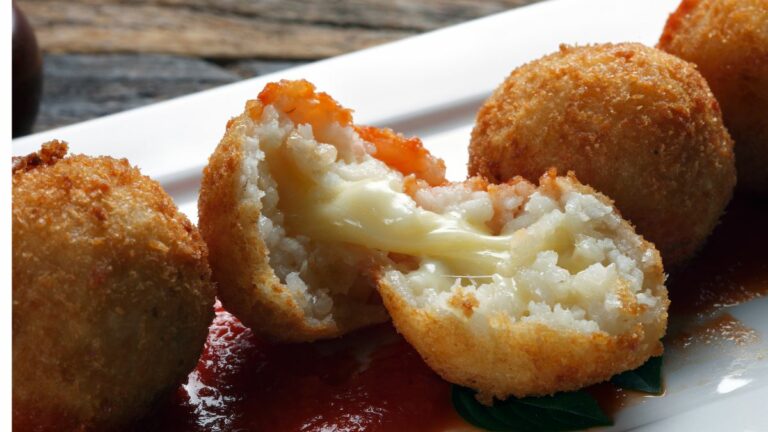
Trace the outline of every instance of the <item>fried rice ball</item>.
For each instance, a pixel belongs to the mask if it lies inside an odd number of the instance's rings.
[[[468,266],[457,272],[456,264],[436,256],[419,256],[418,264],[409,268],[392,266],[383,270],[379,289],[395,326],[438,374],[448,381],[478,390],[478,400],[489,403],[495,398],[538,396],[574,390],[606,380],[615,374],[641,366],[649,357],[662,354],[661,336],[665,335],[668,303],[664,272],[659,252],[622,219],[609,199],[578,181],[573,174],[558,178],[553,170],[541,177],[538,188],[520,177],[502,185],[488,185],[474,177],[465,183],[418,190],[413,197],[418,206],[447,215],[461,208],[463,220],[483,221],[497,239],[505,239],[503,258],[487,269]]]
[[[559,51],[519,67],[511,73],[479,110],[469,149],[469,175],[483,175],[494,181],[503,181],[520,175],[533,182],[545,169],[574,170],[579,179],[612,198],[623,215],[636,226],[638,232],[657,245],[667,266],[674,267],[688,259],[699,249],[716,224],[731,196],[736,179],[732,141],[723,124],[717,101],[694,65],[656,49],[633,43],[621,43],[577,47],[561,46]]]
[[[684,0],[668,20],[658,46],[665,51],[696,64],[722,107],[724,121],[735,142],[736,164],[738,175],[738,188],[751,193],[768,194],[768,105],[768,0]]]
[[[295,144],[301,133],[314,133],[304,123],[318,124],[314,134],[331,141],[335,135],[350,135],[351,112],[341,107],[325,93],[315,93],[313,85],[303,81],[269,83],[256,100],[248,101],[245,112],[228,123],[226,132],[204,170],[198,203],[199,227],[210,251],[210,262],[222,305],[255,332],[271,340],[299,342],[336,337],[358,328],[388,320],[375,288],[375,282],[369,274],[382,255],[338,242],[316,241],[286,226],[286,210],[283,206],[291,197],[278,190],[277,178],[298,176],[293,165],[276,163],[274,169],[265,160],[266,152],[280,147],[285,140]]]
[[[40,152],[14,159],[12,182],[12,245],[13,430],[56,431],[120,430],[147,413],[156,401],[174,389],[195,366],[213,316],[214,291],[206,258],[207,249],[195,227],[178,210],[159,184],[142,175],[125,160],[77,155],[66,157],[67,144],[55,141],[43,145]]]
[[[357,326],[386,319],[373,287],[377,289],[396,327],[435,370],[448,381],[475,388],[486,403],[494,397],[540,395],[580,388],[636,367],[663,350],[660,340],[666,329],[668,303],[660,254],[620,217],[610,201],[572,176],[558,177],[553,169],[543,176],[538,187],[520,177],[496,186],[478,177],[454,184],[444,181],[444,165],[430,155],[416,139],[406,139],[388,130],[354,126],[349,112],[305,81],[285,81],[268,85],[257,101],[248,102],[245,113],[232,121],[206,172],[200,199],[201,231],[210,242],[214,276],[221,284],[224,304],[257,330],[282,339],[297,340],[335,335]]]

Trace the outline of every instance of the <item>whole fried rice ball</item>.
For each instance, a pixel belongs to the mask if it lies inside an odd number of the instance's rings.
[[[67,145],[56,141],[43,145],[41,152],[14,160],[12,218],[13,246],[12,271],[13,397],[13,428],[21,431],[120,430],[146,414],[158,399],[174,389],[195,365],[204,344],[213,313],[214,291],[206,258],[207,250],[195,227],[178,210],[160,185],[139,173],[124,160],[79,155],[66,157]]]
[[[722,107],[724,121],[735,142],[736,163],[738,175],[738,189],[753,193],[768,195],[768,0],[684,0],[668,20],[658,46],[665,51],[696,64]]]
[[[735,181],[733,146],[731,138],[723,125],[718,105],[706,83],[693,65],[656,49],[633,43],[575,47],[561,46],[559,51],[519,67],[513,71],[479,110],[470,145],[469,175],[483,175],[494,181],[505,181],[519,174],[532,182],[548,168],[554,167],[561,171],[573,170],[580,180],[612,198],[624,217],[636,225],[638,233],[656,244],[667,266],[674,266],[691,257],[712,231],[731,196]]]

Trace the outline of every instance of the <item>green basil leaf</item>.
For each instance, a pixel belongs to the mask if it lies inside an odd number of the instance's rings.
[[[471,424],[480,428],[491,431],[504,431],[508,430],[503,422],[499,421],[488,412],[487,407],[481,404],[476,400],[474,391],[464,387],[452,385],[452,399],[453,405],[458,414],[466,421]]]
[[[650,358],[646,363],[634,370],[621,373],[611,378],[610,382],[622,389],[638,391],[657,395],[663,392],[661,371],[662,365],[662,356]]]
[[[510,398],[503,401],[497,401],[490,407],[480,404],[475,398],[474,390],[454,385],[452,389],[452,398],[454,406],[459,415],[472,425],[491,431],[524,432],[553,432],[577,430],[591,427],[612,425],[612,420],[604,414],[595,400],[588,394],[582,391],[566,393],[559,393],[548,397]]]
[[[524,407],[514,402],[513,398],[507,400],[513,400],[511,403],[506,403],[496,402],[493,408],[488,410],[497,418],[502,419],[506,426],[506,430],[513,430],[517,432],[536,432],[541,431],[544,426],[534,418],[529,418]],[[508,425],[512,425],[515,427],[510,429]]]
[[[570,430],[590,427],[611,425],[612,421],[601,409],[595,399],[587,393],[582,391],[559,393],[552,396],[517,399],[518,403],[524,405],[535,415],[537,414],[544,418],[548,418],[551,424],[559,423],[570,428],[561,430]]]

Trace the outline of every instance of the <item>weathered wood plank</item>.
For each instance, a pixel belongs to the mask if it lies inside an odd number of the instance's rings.
[[[110,114],[236,81],[243,77],[200,59],[151,54],[135,55],[49,55],[44,57],[44,80],[42,101],[35,127],[36,132]]]
[[[43,100],[35,130],[43,130],[113,113],[300,64],[310,60],[340,54],[541,0],[390,0],[37,0],[17,0],[19,5],[34,25],[45,56]]]
[[[424,31],[482,16],[539,0],[496,0],[492,1],[456,0],[432,0],[417,2],[406,0],[387,1],[367,0],[324,1],[276,0],[249,1],[235,0],[140,0],[136,1],[106,0],[20,0],[19,4],[34,26],[43,50],[52,53],[100,53],[133,52],[160,53],[217,58],[316,59],[340,54],[397,39]]]
[[[235,61],[219,63],[220,66],[244,78],[248,78],[267,74],[307,63],[307,61],[257,60],[238,60]]]
[[[58,53],[66,52],[77,53],[149,52],[220,58],[321,58],[393,40],[409,34],[401,32],[382,30],[362,31],[336,27],[328,28],[285,23],[257,22],[239,17],[218,16],[187,9],[151,6],[93,5],[74,3],[68,5],[54,1],[41,1],[23,5],[35,28],[42,49],[47,52]]]
[[[145,4],[170,5],[207,11],[216,14],[231,14],[275,21],[324,25],[329,25],[378,29],[397,29],[421,32],[465,21],[523,5],[534,3],[539,0],[340,0],[331,1],[324,0],[260,0],[256,1],[224,0],[213,2],[209,0],[139,0]],[[116,0],[106,0],[117,3],[126,1]]]

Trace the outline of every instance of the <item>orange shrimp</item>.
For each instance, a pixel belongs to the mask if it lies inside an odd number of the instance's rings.
[[[387,128],[380,128],[369,126],[353,126],[362,139],[371,143],[377,148],[373,156],[382,161],[392,168],[397,170],[406,175],[412,174],[417,178],[422,179],[433,186],[440,185],[446,183],[445,174],[445,164],[443,160],[432,155],[423,145],[418,137],[407,138]]]
[[[362,139],[374,145],[376,150],[372,155],[405,175],[413,174],[416,178],[424,180],[431,185],[445,184],[445,165],[442,160],[430,154],[418,137],[407,138],[389,129],[369,126],[357,126],[353,124],[352,110],[343,107],[329,95],[323,92],[317,92],[315,86],[306,80],[283,80],[267,84],[259,95],[257,100],[249,101],[246,109],[250,117],[255,120],[260,118],[264,106],[273,105],[279,110],[286,113],[295,124],[310,124],[317,131],[332,123],[336,123],[343,127],[352,126]]]

